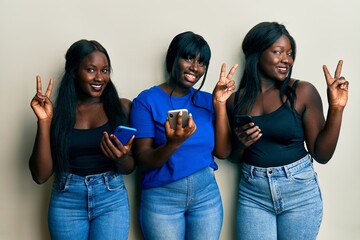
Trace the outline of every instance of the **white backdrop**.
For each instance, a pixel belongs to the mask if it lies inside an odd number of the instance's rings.
[[[46,85],[49,78],[57,78],[63,70],[65,52],[72,43],[82,38],[99,40],[109,52],[113,65],[113,79],[121,96],[132,99],[142,90],[164,81],[164,57],[171,39],[180,32],[190,30],[202,35],[209,43],[212,50],[212,56],[207,81],[203,89],[210,92],[218,78],[221,63],[225,62],[229,66],[239,62],[240,68],[235,77],[238,81],[242,68],[241,42],[247,31],[260,21],[276,21],[284,23],[297,42],[298,53],[293,73],[294,77],[312,82],[318,89],[323,99],[325,114],[327,109],[326,84],[321,67],[324,63],[333,71],[339,58],[344,59],[343,74],[350,82],[349,102],[345,110],[342,129],[336,153],[328,165],[316,165],[324,198],[324,216],[318,240],[360,239],[359,207],[360,197],[360,181],[357,174],[360,163],[360,146],[358,142],[359,126],[359,104],[360,30],[360,2],[356,0],[310,0],[278,2],[263,0],[225,0],[221,1],[189,0],[116,1],[106,0],[99,1],[89,0],[64,1],[44,0],[0,0],[0,78],[3,86],[0,90],[0,141],[0,239],[49,239],[47,227],[47,211],[51,182],[38,186],[32,180],[27,166],[35,135],[36,119],[30,107],[30,101],[35,93],[35,75],[40,73]],[[224,161],[217,160],[220,169],[216,173],[224,204],[224,223],[221,240],[234,239],[234,229],[238,174],[237,165]],[[138,176],[136,172],[126,177],[131,204],[131,224],[130,239],[140,239],[137,221]]]

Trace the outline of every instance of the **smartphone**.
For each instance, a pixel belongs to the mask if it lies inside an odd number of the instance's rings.
[[[137,130],[137,129],[125,126],[119,125],[115,130],[113,134],[118,138],[123,145],[124,145],[130,140],[132,136],[136,134]]]
[[[235,115],[234,119],[234,123],[235,127],[239,127],[242,126],[251,122],[253,122],[252,117],[249,115]]]
[[[181,111],[182,113],[182,126],[183,128],[187,126],[188,124],[188,117],[189,119],[188,110],[186,109],[178,109],[176,110],[172,110],[168,111],[168,118],[170,123],[170,127],[173,129],[175,129],[176,128],[178,115]]]

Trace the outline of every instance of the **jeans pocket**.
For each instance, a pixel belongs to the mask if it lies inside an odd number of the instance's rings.
[[[293,179],[294,181],[303,182],[301,183],[311,182],[316,178],[316,174],[312,166],[307,166],[299,171],[292,173],[291,174],[291,179]]]
[[[105,176],[105,180],[107,189],[109,191],[113,191],[121,189],[125,187],[123,179],[121,175],[113,175],[109,176]]]

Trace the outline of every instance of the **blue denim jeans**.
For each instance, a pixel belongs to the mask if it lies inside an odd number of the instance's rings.
[[[187,177],[161,187],[143,189],[142,192],[139,217],[140,225],[144,239],[157,240],[179,240],[183,239],[192,240],[199,239],[214,240],[218,240],[220,235],[223,219],[223,208],[219,190],[215,178],[213,169],[208,167],[193,174]]]
[[[317,176],[313,168],[312,159],[309,154],[303,158],[291,164],[280,167],[262,168],[251,166],[247,164],[243,164],[242,173],[239,189],[237,213],[237,235],[238,239],[247,240],[264,239],[271,240],[309,240],[316,239],[322,219],[322,199],[318,183]]]
[[[60,176],[59,181],[55,180],[53,186],[50,202],[48,217],[49,229],[52,240],[58,239],[65,240],[112,239],[127,239],[129,228],[129,207],[127,191],[125,187],[122,175],[115,173],[108,172],[101,174],[82,177],[77,175],[65,173]]]

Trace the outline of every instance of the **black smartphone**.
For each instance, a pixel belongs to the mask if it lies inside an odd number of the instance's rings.
[[[234,123],[235,127],[239,127],[242,126],[251,122],[253,122],[252,117],[249,115],[235,115],[234,119]]]
[[[177,110],[172,110],[168,111],[168,117],[171,129],[175,129],[176,127],[178,115],[181,111],[182,113],[182,126],[183,128],[187,126],[188,124],[188,118],[189,118],[188,114],[188,110],[186,109],[175,109]]]
[[[124,145],[130,140],[132,136],[136,134],[137,130],[137,129],[120,125],[115,130],[113,134],[118,138],[123,145]]]

